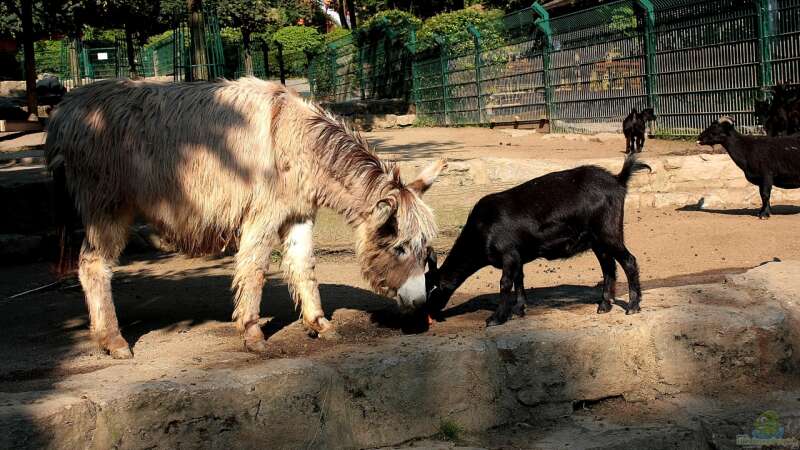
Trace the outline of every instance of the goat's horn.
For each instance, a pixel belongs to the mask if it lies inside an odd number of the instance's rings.
[[[728,123],[732,125],[736,124],[735,123],[734,119],[730,116],[726,116],[728,115],[724,116],[721,116],[719,119],[719,123]]]

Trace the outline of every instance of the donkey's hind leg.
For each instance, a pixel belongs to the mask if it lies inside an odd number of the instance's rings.
[[[283,258],[285,278],[295,303],[300,305],[302,309],[303,322],[314,334],[327,332],[332,329],[332,325],[325,317],[322,309],[315,271],[315,258],[313,252],[313,220],[309,219],[288,224],[283,230],[284,252]]]
[[[108,352],[114,359],[127,359],[133,356],[129,347],[120,332],[113,301],[111,288],[112,268],[123,249],[127,240],[131,217],[126,215],[117,218],[93,219],[86,221],[86,237],[81,248],[78,273],[80,282],[83,288],[90,317],[92,335],[102,349]]]

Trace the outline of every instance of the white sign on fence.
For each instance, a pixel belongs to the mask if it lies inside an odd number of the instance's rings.
[[[104,52],[99,52],[101,53],[97,53],[97,59],[100,60],[108,60],[108,53]]]

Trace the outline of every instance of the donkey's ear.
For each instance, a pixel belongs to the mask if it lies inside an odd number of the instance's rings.
[[[394,197],[387,197],[378,201],[373,209],[371,216],[371,221],[375,227],[381,227],[395,214],[397,205]]]
[[[407,186],[410,190],[414,191],[420,195],[424,194],[430,187],[439,175],[443,169],[447,167],[446,159],[439,159],[422,170],[415,180]]]

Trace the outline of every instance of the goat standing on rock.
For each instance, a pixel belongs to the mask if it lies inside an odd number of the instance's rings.
[[[598,313],[610,312],[615,294],[616,261],[624,268],[629,284],[629,301],[626,314],[639,313],[641,295],[637,261],[624,245],[623,227],[624,205],[628,182],[633,172],[650,167],[637,161],[634,154],[626,158],[622,171],[616,176],[597,166],[585,166],[545,175],[503,192],[487,195],[476,204],[452,249],[440,269],[436,268],[435,255],[429,255],[427,280],[428,296],[427,308],[430,316],[441,319],[441,312],[456,289],[470,276],[488,264],[502,270],[500,285],[502,299],[498,309],[487,321],[487,326],[498,325],[507,321],[512,314],[524,315],[526,299],[523,283],[523,265],[540,257],[550,260],[568,258],[592,248],[600,263],[604,277],[603,297],[597,309]]]
[[[735,130],[733,120],[728,117],[721,117],[719,121],[712,124],[699,135],[698,144],[703,145],[713,145],[718,144],[723,146],[733,161],[744,173],[747,181],[759,187],[762,203],[762,207],[758,215],[760,219],[766,219],[770,217],[770,199],[772,187],[776,186],[780,188],[791,189],[800,188],[800,136],[785,137],[750,136],[741,134]]]

